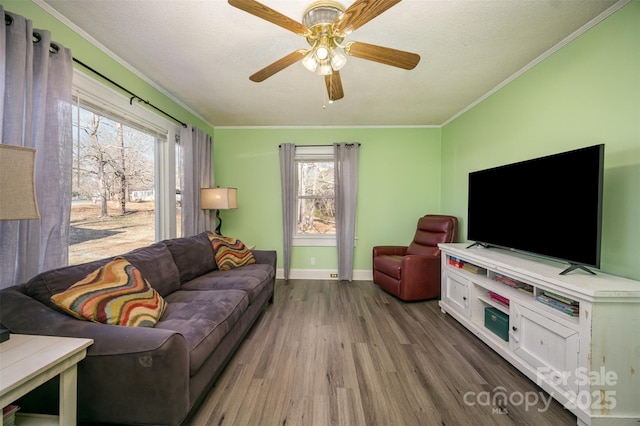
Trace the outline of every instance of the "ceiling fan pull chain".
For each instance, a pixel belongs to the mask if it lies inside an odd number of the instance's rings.
[[[322,92],[322,109],[325,110],[326,110],[326,89],[323,84],[322,86],[321,84]]]

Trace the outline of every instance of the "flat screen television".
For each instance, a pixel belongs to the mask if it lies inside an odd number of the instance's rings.
[[[600,268],[604,144],[588,147],[469,173],[468,197],[467,238],[477,245],[503,248],[565,261],[571,265],[561,275],[580,268],[592,273],[586,266]]]

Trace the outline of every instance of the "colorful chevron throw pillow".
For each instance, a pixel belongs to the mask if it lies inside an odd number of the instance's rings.
[[[212,233],[208,233],[209,241],[210,239],[212,245],[215,259],[218,269],[225,271],[242,266],[257,263],[252,253],[239,239],[217,235]]]
[[[91,273],[87,277],[73,285],[63,292],[54,295],[50,298],[57,306],[74,317],[99,323],[126,326],[153,327],[161,317],[166,309],[167,304],[157,291],[143,278],[139,270],[122,257],[116,257],[115,259]]]

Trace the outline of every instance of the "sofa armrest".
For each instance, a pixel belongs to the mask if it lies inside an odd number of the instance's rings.
[[[0,291],[0,323],[14,333],[90,338],[95,341],[87,350],[87,357],[78,364],[78,421],[99,419],[107,423],[164,424],[178,425],[191,407],[189,379],[189,353],[184,337],[175,331],[148,327],[131,327],[101,324],[77,319],[49,307],[25,294],[23,284]],[[53,413],[58,401],[56,379],[48,382],[20,400],[25,410],[41,413]]]
[[[69,337],[91,338],[95,343],[88,348],[87,356],[127,354],[156,350],[166,343],[173,335],[177,335],[182,341],[185,353],[187,352],[186,344],[181,336],[173,331],[147,327],[130,327],[110,325],[95,323],[74,318],[69,315],[51,308],[28,296],[24,292],[24,284],[5,289],[0,294],[0,323],[12,333]]]
[[[256,260],[256,263],[263,264],[268,264],[273,266],[274,271],[276,270],[277,258],[277,252],[274,250],[257,250],[253,249],[255,250],[251,250],[253,255]]]
[[[395,255],[404,256],[408,248],[407,246],[386,245],[388,246],[373,246],[373,257],[385,255]]]

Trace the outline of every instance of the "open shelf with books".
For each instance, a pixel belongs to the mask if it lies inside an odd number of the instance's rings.
[[[539,303],[552,308],[566,315],[573,317],[579,316],[580,306],[580,302],[553,292],[547,290],[537,289],[536,294],[536,299]]]
[[[520,281],[499,273],[492,271],[488,273],[489,278],[493,280],[509,287],[523,292],[529,295],[533,296],[533,285]]]
[[[579,271],[566,275],[559,275],[566,267],[546,260],[498,249],[478,247],[468,248],[468,244],[439,244],[442,251],[442,295],[439,303],[442,311],[452,316],[488,345],[576,415],[580,425],[610,424],[622,419],[630,422],[640,417],[640,407],[632,395],[640,386],[640,375],[621,374],[637,361],[633,356],[634,348],[640,347],[640,336],[629,322],[640,310],[640,282],[599,273],[594,276]],[[618,378],[615,383],[593,383],[579,379],[586,374],[602,371],[616,373]],[[598,396],[598,403],[610,408],[604,411],[580,404],[577,397]]]

